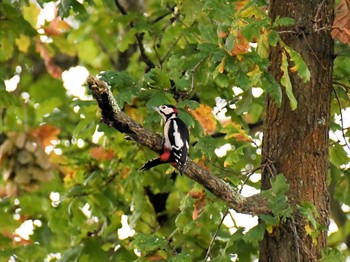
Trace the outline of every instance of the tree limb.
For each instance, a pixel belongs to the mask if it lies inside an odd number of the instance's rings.
[[[108,125],[112,126],[119,131],[129,136],[138,143],[149,148],[158,153],[162,153],[162,137],[144,128],[120,110],[112,93],[106,83],[90,75],[87,80],[88,86],[102,111],[102,120]],[[256,215],[269,212],[266,201],[260,194],[257,194],[247,198],[232,189],[229,184],[225,183],[224,181],[213,175],[207,170],[199,166],[190,159],[187,162],[187,166],[185,173],[188,177],[199,183],[216,196],[228,204],[228,206],[238,212],[247,214]]]

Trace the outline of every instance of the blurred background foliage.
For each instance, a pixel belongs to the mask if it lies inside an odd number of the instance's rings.
[[[166,103],[178,105],[180,116],[190,128],[191,138],[190,157],[238,190],[254,192],[260,188],[259,177],[264,101],[266,94],[273,96],[277,104],[281,101],[281,88],[286,88],[292,107],[296,105],[287,83],[277,83],[269,73],[269,48],[281,43],[278,32],[279,27],[294,24],[293,18],[280,18],[272,23],[267,15],[267,2],[263,0],[245,0],[241,1],[105,0],[20,1],[2,0],[0,4],[0,165],[0,256],[1,260],[22,261],[132,261],[137,259],[141,261],[198,261],[209,256],[216,261],[251,261],[257,257],[258,243],[265,230],[259,225],[249,230],[236,222],[238,215],[233,212],[227,213],[227,207],[199,185],[176,172],[170,165],[160,166],[148,172],[140,172],[138,168],[155,154],[131,141],[126,141],[124,135],[101,123],[97,105],[83,85],[88,74],[98,75],[111,86],[120,107],[135,120],[156,132],[161,132],[160,118],[150,107]],[[349,121],[349,46],[336,40],[332,110],[329,183],[331,192],[332,222],[329,245],[340,249],[347,256],[350,242],[349,146],[347,140],[350,134]],[[306,82],[310,71],[298,55],[285,46],[285,59],[295,67],[282,69],[286,75],[296,73]],[[221,225],[223,216],[227,216],[225,225]]]

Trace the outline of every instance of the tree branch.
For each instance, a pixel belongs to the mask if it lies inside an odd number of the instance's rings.
[[[145,70],[148,71],[156,66],[155,65],[147,55],[143,44],[143,39],[144,33],[136,33],[135,35],[138,48],[139,48],[140,54],[140,60],[144,62],[147,66],[148,68]],[[114,1],[121,14],[123,15],[127,15],[127,10],[122,6],[118,0],[116,0]],[[132,22],[130,22],[130,27],[133,28],[134,28],[134,23]]]
[[[131,137],[134,141],[158,153],[162,153],[162,137],[144,128],[120,110],[112,93],[106,83],[90,75],[87,80],[88,86],[102,111],[102,120],[108,125],[112,126],[119,131]],[[187,176],[200,184],[219,198],[228,204],[228,207],[232,208],[238,212],[247,214],[256,215],[269,212],[266,201],[260,194],[257,194],[246,198],[231,188],[230,185],[217,177],[212,175],[209,171],[199,166],[190,159],[187,162],[187,166],[185,173]]]

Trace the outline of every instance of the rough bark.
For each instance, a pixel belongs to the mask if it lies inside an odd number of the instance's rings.
[[[313,0],[309,1],[299,0],[290,1],[286,0],[279,1],[271,0],[269,14],[273,21],[276,17],[291,17],[295,19],[295,24],[287,28],[281,28],[281,37],[284,43],[298,52],[307,64],[311,73],[311,81],[305,84],[296,74],[289,72],[293,88],[293,92],[299,105],[296,110],[292,111],[287,97],[284,93],[281,107],[277,107],[271,97],[267,97],[266,104],[266,118],[264,124],[263,155],[262,162],[274,168],[264,168],[262,178],[262,189],[270,188],[270,177],[282,172],[290,185],[288,196],[291,204],[295,211],[294,217],[278,227],[270,234],[266,233],[260,245],[260,261],[317,261],[321,251],[326,245],[327,234],[326,230],[320,230],[319,235],[314,242],[304,229],[309,222],[297,212],[296,205],[305,202],[310,202],[316,207],[318,215],[317,222],[326,229],[329,223],[329,197],[326,184],[328,165],[328,134],[329,128],[333,49],[333,43],[328,30],[333,21],[333,0]],[[270,52],[271,72],[277,81],[281,79],[281,46],[277,46]]]
[[[88,85],[102,112],[102,121],[123,133],[139,144],[145,146],[158,153],[162,152],[162,137],[144,128],[120,110],[111,92],[106,83],[90,76],[87,81]],[[217,177],[212,175],[209,171],[201,167],[189,159],[187,162],[187,167],[185,170],[185,175],[204,186],[207,189],[219,198],[226,202],[229,207],[241,213],[256,215],[269,212],[265,199],[259,194],[254,195],[246,198],[241,195],[230,187],[231,186]]]

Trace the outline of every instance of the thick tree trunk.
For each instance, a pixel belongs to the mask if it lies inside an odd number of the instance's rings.
[[[266,106],[266,116],[264,128],[263,151],[262,161],[265,166],[262,176],[262,189],[270,188],[270,178],[282,172],[290,185],[288,197],[291,204],[295,211],[293,218],[274,229],[272,233],[266,233],[260,245],[260,261],[317,261],[321,251],[326,245],[327,234],[326,230],[321,230],[314,241],[306,232],[308,221],[297,212],[296,205],[305,202],[310,202],[317,208],[318,215],[317,222],[326,229],[329,223],[329,196],[326,184],[328,169],[328,133],[329,129],[333,50],[333,43],[330,35],[329,28],[333,20],[334,0],[293,0],[270,0],[270,16],[273,20],[277,17],[291,17],[295,19],[295,25],[287,28],[282,28],[280,35],[285,44],[297,51],[308,65],[311,73],[311,81],[305,84],[295,73],[289,72],[293,88],[293,92],[299,105],[296,110],[292,111],[287,97],[284,92],[282,106],[278,108],[271,97],[267,97]],[[277,46],[270,53],[271,72],[278,81],[281,77],[281,46]]]

